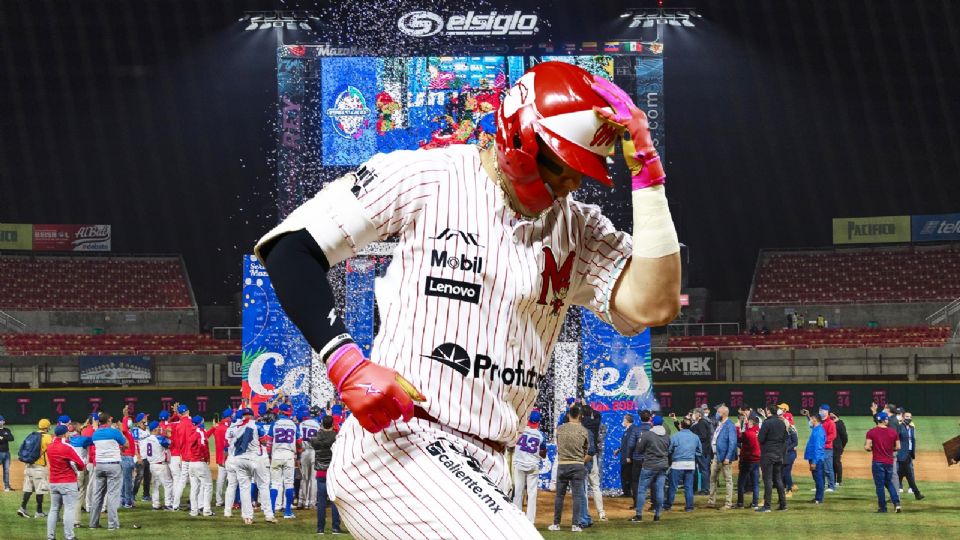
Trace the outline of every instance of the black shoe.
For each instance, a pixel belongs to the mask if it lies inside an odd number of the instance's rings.
[[[17,515],[23,518],[30,518],[31,516],[22,508],[18,508],[17,513]]]
[[[901,513],[902,511],[902,507],[898,505],[898,506],[895,507],[895,513]]]
[[[876,513],[887,513],[889,512],[885,509],[878,509]]]
[[[754,509],[757,513],[758,512],[764,513],[771,512],[771,509],[768,507],[758,507]]]
[[[917,494],[916,496],[916,500],[922,500],[926,497],[925,496],[921,494]]]
[[[659,514],[655,514],[653,520],[655,522],[661,521],[660,520],[660,516]]]
[[[788,509],[787,506],[781,506],[777,508],[777,511],[786,511]]]
[[[629,519],[628,521],[633,522],[641,522],[642,520],[642,516],[636,515],[635,516]]]
[[[737,503],[734,508],[739,509],[745,508],[743,507],[745,506],[741,503]]]
[[[809,501],[811,502],[811,503],[819,505],[820,504],[822,504],[821,501],[815,500],[817,499],[813,499]]]

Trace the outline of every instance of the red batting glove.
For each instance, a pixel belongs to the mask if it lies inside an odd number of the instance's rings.
[[[623,90],[611,82],[599,76],[594,76],[593,90],[609,103],[612,109],[594,107],[594,111],[604,119],[625,128],[630,138],[622,137],[622,145],[625,159],[632,176],[633,190],[664,184],[665,173],[659,156],[653,144],[647,117]]]
[[[426,399],[414,386],[394,370],[373,363],[364,358],[357,344],[351,343],[341,347],[332,354],[328,362],[328,376],[339,392],[342,400],[357,418],[363,428],[373,433],[381,431],[399,417],[408,422],[414,415],[414,402],[421,402]]]

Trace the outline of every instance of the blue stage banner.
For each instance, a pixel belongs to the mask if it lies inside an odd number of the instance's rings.
[[[150,384],[152,380],[152,358],[147,356],[79,356],[79,362],[80,380],[81,384],[98,385],[123,385]]]
[[[290,395],[294,408],[310,406],[312,350],[297,327],[291,322],[280,306],[266,270],[253,255],[246,255],[243,266],[242,394],[255,409],[259,403],[272,400],[281,390],[286,397]]]
[[[926,242],[955,241],[960,240],[960,214],[942,214],[938,215],[923,215],[911,217],[912,242]]]
[[[634,337],[624,337],[588,310],[582,308],[582,345],[584,369],[585,397],[592,408],[600,413],[605,431],[601,461],[601,489],[609,491],[620,491],[620,458],[612,454],[618,448],[624,431],[622,423],[625,414],[645,409],[658,410],[659,406],[653,392],[650,339],[649,329]]]

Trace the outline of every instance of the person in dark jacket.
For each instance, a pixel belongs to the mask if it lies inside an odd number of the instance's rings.
[[[326,511],[327,506],[331,507],[332,529],[334,534],[340,533],[340,518],[338,510],[335,504],[327,498],[326,476],[332,457],[332,447],[336,438],[336,434],[333,430],[333,416],[327,415],[321,419],[321,428],[309,442],[314,450],[314,468],[316,472],[317,492],[317,534],[324,534]]]
[[[915,428],[912,424],[912,412],[906,411],[902,414],[902,418],[898,433],[900,444],[900,448],[896,455],[898,480],[901,485],[905,477],[917,501],[926,498],[921,493],[915,482],[914,466],[916,443]]]
[[[843,474],[842,461],[842,457],[844,449],[848,442],[848,435],[844,422],[835,411],[830,411],[830,417],[834,422],[837,434],[834,443],[834,450],[833,463],[835,478],[836,487],[841,487]]]
[[[624,433],[621,439],[620,447],[614,451],[614,456],[619,456],[620,460],[620,472],[622,491],[624,497],[633,497],[632,472],[632,464],[630,458],[630,452],[627,445],[630,438],[635,436],[635,431],[638,429],[635,423],[633,414],[626,414],[622,422],[624,429]]]
[[[663,496],[666,479],[666,474],[669,467],[669,454],[670,440],[663,425],[663,418],[658,415],[652,418],[652,426],[650,430],[643,433],[637,444],[637,449],[643,456],[643,466],[637,491],[636,514],[630,521],[637,522],[642,521],[642,512],[647,490],[652,488],[653,493],[654,521],[660,521],[660,514],[663,504]]]
[[[783,480],[783,464],[787,438],[787,429],[782,417],[782,410],[774,406],[767,406],[767,418],[762,423],[758,436],[760,447],[760,464],[764,485],[764,499],[763,506],[757,510],[768,513],[771,509],[771,495],[772,487],[776,485],[778,496],[778,509],[783,511],[787,509]]]
[[[693,423],[689,430],[700,439],[701,443],[702,453],[696,458],[697,471],[699,479],[695,484],[699,486],[698,494],[703,495],[708,495],[709,493],[711,463],[713,455],[711,445],[711,441],[714,429],[712,423],[705,417],[702,409],[693,409],[692,416]]]
[[[634,506],[629,507],[634,510],[638,496],[637,490],[639,485],[641,472],[643,465],[644,455],[638,448],[638,444],[644,432],[649,431],[652,427],[651,421],[652,415],[650,411],[644,410],[639,413],[640,421],[633,433],[627,441],[626,445],[629,450],[629,458],[628,460],[631,464],[631,474],[632,490],[634,498]]]
[[[740,456],[736,508],[742,508],[744,504],[744,494],[749,482],[753,492],[751,507],[755,509],[759,509],[760,457],[760,447],[758,439],[759,427],[759,420],[758,416],[747,415],[746,426],[740,436]]]
[[[798,433],[794,424],[792,416],[787,417],[788,410],[781,417],[784,421],[787,431],[787,439],[785,445],[785,460],[783,470],[783,481],[787,497],[791,497],[793,493],[798,489],[794,483],[792,474],[794,464],[798,456],[797,449],[799,442]]]

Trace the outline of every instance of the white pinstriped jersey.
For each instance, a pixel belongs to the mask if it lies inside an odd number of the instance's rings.
[[[390,266],[374,288],[382,322],[371,353],[371,361],[396,369],[428,397],[422,406],[441,423],[463,432],[504,443],[516,441],[521,422],[532,407],[569,305],[584,305],[628,334],[632,332],[624,321],[611,321],[609,307],[610,292],[632,249],[630,236],[615,229],[599,208],[566,198],[558,201],[538,220],[522,221],[506,204],[503,193],[482,168],[478,147],[461,145],[438,149],[378,154],[358,169],[355,193],[364,214],[376,228],[378,238],[399,237]],[[355,254],[364,246],[342,228],[345,242]],[[323,206],[308,200],[301,212]]]

